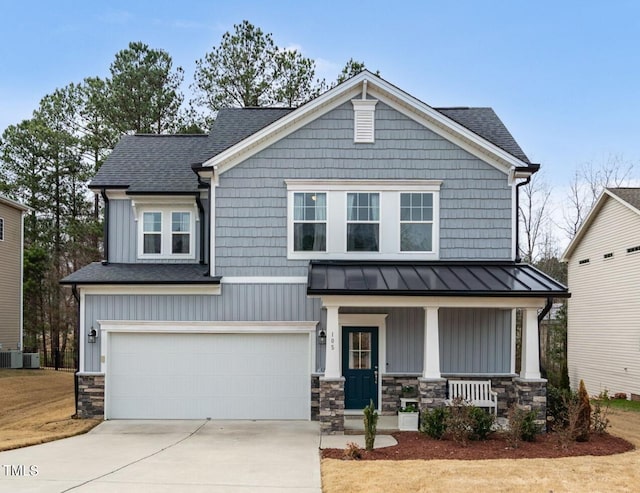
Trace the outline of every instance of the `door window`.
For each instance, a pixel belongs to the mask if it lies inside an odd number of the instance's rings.
[[[371,369],[371,332],[351,332],[349,335],[349,369]]]

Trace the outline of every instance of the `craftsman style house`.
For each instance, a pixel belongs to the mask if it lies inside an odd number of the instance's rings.
[[[23,331],[22,305],[23,295],[23,245],[24,241],[23,234],[24,229],[23,224],[24,213],[29,209],[21,204],[3,196],[0,196],[0,350],[15,350],[22,349]]]
[[[552,298],[569,296],[566,288],[533,268],[516,262],[517,186],[537,171],[491,108],[432,108],[366,70],[299,108],[249,108],[221,110],[209,136],[124,136],[89,186],[105,201],[105,261],[82,268],[62,281],[72,286],[80,302],[80,415],[123,418],[319,419],[324,433],[342,432],[345,413],[358,412],[372,399],[383,414],[396,414],[402,385],[416,386],[422,408],[443,405],[448,378],[490,379],[498,396],[498,414],[515,402],[544,411],[546,388],[539,371],[538,313]],[[515,311],[519,307],[524,314],[521,370],[516,374]]]
[[[635,400],[640,400],[640,297],[640,188],[610,188],[604,190],[563,255],[563,261],[568,262],[568,277],[572,291],[572,297],[568,304],[568,365],[571,384],[575,389],[582,379],[591,394],[607,391],[611,394],[622,393]]]

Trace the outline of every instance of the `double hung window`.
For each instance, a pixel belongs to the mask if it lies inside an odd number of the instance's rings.
[[[432,251],[433,239],[433,193],[400,193],[400,250],[403,252],[428,252]]]
[[[347,252],[379,251],[380,237],[380,198],[379,193],[347,193]]]
[[[194,233],[195,229],[193,212],[186,210],[172,210],[166,207],[156,207],[141,211],[139,218],[139,237],[138,257],[143,258],[195,258],[194,243]]]
[[[294,221],[293,225],[294,231],[294,251],[326,251],[327,216],[326,211],[326,193],[304,192],[294,193]]]

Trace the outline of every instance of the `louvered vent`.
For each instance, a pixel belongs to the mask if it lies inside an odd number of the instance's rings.
[[[375,135],[375,106],[377,102],[376,100],[352,100],[354,108],[354,143],[373,143]]]

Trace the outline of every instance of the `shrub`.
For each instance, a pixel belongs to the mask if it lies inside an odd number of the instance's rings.
[[[619,393],[615,393],[613,398],[616,399],[622,399],[627,400],[627,397],[628,399],[627,393],[621,392],[617,392]]]
[[[520,440],[521,441],[533,442],[539,431],[537,424],[535,422],[537,415],[536,411],[532,410],[528,411],[521,409],[515,404],[508,410],[509,428],[507,431],[507,440],[513,448],[518,448]]]
[[[472,419],[470,413],[470,406],[461,399],[456,399],[453,406],[451,406],[445,420],[445,425],[447,430],[447,434],[455,441],[463,446],[466,446],[472,432]]]
[[[445,433],[447,428],[446,425],[446,420],[450,408],[442,407],[424,411],[421,418],[421,424],[420,431],[435,439],[441,439]]]
[[[495,421],[494,415],[481,408],[473,406],[470,406],[468,411],[471,422],[471,431],[470,438],[473,440],[485,440],[491,432]]]
[[[568,424],[568,405],[572,402],[577,401],[577,394],[569,389],[563,389],[553,386],[548,386],[547,391],[547,420],[550,424],[550,428],[555,431],[566,428]]]
[[[593,405],[593,409],[591,417],[591,428],[594,433],[600,434],[604,433],[609,426],[610,421],[607,416],[609,411],[610,405],[608,400],[596,400]]]
[[[377,428],[378,415],[372,400],[370,400],[370,404],[364,408],[363,412],[364,416],[364,420],[365,440],[366,450],[369,451],[373,450],[376,436]]]
[[[578,410],[578,414],[576,422],[576,441],[583,442],[589,440],[589,435],[591,428],[591,406],[589,397],[583,380],[581,380],[579,385],[578,398],[579,405]]]
[[[349,460],[357,460],[361,459],[362,455],[362,450],[357,443],[353,442],[348,442],[343,454],[343,458]]]

